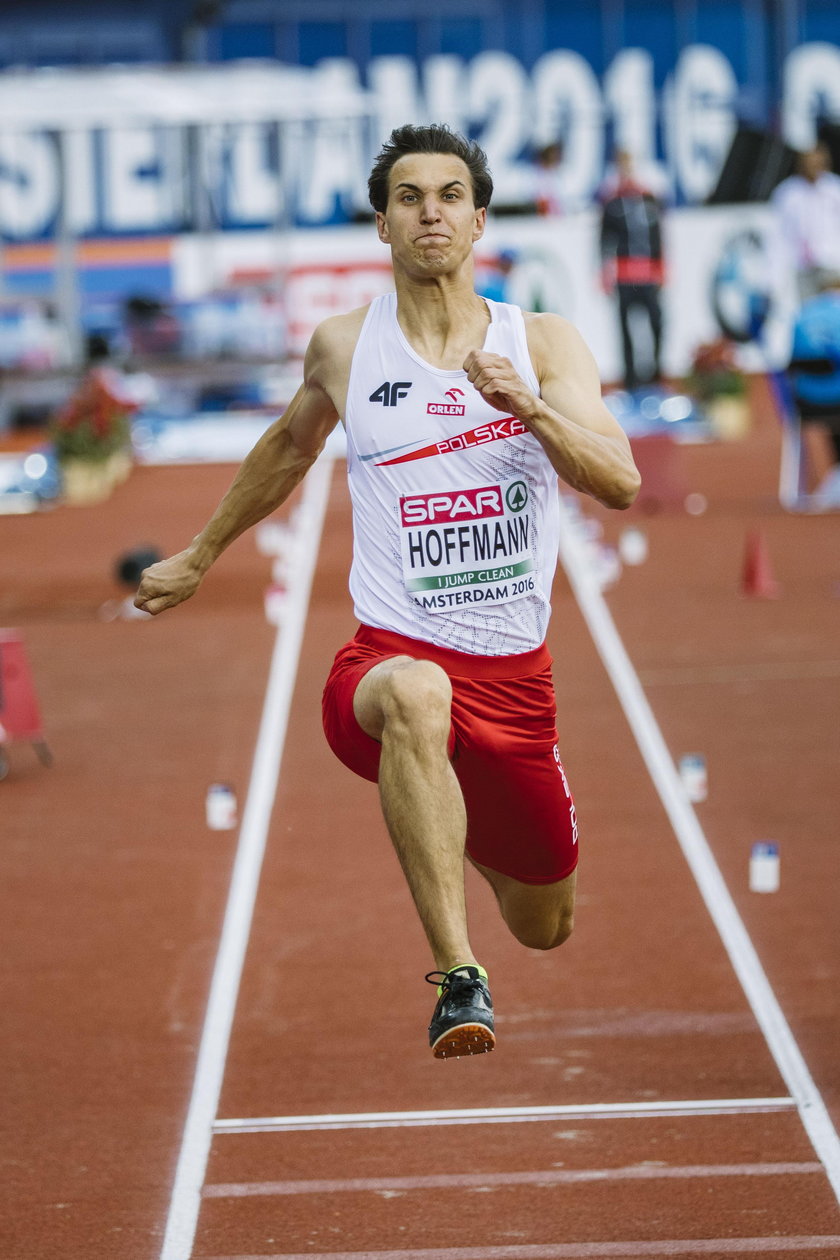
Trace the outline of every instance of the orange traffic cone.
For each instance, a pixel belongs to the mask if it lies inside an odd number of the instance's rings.
[[[780,589],[773,574],[765,538],[760,530],[755,529],[748,532],[746,543],[742,573],[741,590],[743,595],[757,598],[774,599],[779,597]]]

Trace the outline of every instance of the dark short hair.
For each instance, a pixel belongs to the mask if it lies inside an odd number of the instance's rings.
[[[368,180],[369,199],[374,210],[383,213],[387,208],[390,170],[402,156],[424,153],[453,155],[464,161],[470,173],[474,204],[479,209],[488,207],[493,191],[493,181],[487,163],[487,156],[478,144],[453,131],[446,124],[432,124],[424,127],[407,124],[393,130],[389,139],[380,150]]]

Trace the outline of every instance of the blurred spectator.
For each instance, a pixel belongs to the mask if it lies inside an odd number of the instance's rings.
[[[159,299],[138,295],[127,298],[124,305],[124,319],[131,352],[141,356],[172,356],[180,353],[182,331],[172,311]]]
[[[840,272],[840,177],[831,171],[829,149],[823,144],[818,144],[812,149],[799,155],[796,173],[783,180],[772,193],[771,204],[776,213],[780,252],[784,263],[795,275],[800,302],[819,293],[825,280]]]
[[[815,505],[827,509],[840,509],[840,273],[824,278],[821,292],[803,302],[795,321],[789,374],[794,400],[803,423],[819,423],[825,426],[830,442],[831,466],[813,496]]]
[[[564,152],[563,145],[560,141],[555,141],[537,150],[535,157],[535,205],[536,213],[543,216],[561,216],[566,210],[561,183],[561,171]]]
[[[509,290],[509,278],[516,264],[518,254],[514,250],[507,248],[500,250],[491,264],[482,271],[477,286],[477,290],[481,296],[500,302],[507,302],[511,301]]]
[[[657,199],[635,176],[630,155],[622,150],[616,153],[616,184],[602,205],[600,239],[602,282],[605,293],[616,295],[621,333],[625,387],[631,391],[641,382],[637,366],[638,356],[632,324],[632,312],[639,309],[648,321],[651,337],[651,365],[647,380],[659,379],[663,324],[660,298],[664,275],[662,245],[661,208]]]

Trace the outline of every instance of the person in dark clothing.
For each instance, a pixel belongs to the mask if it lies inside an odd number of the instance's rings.
[[[661,304],[661,291],[664,275],[662,245],[661,208],[654,195],[634,178],[630,155],[621,150],[616,156],[617,181],[602,205],[600,240],[603,288],[617,297],[624,364],[624,382],[627,389],[634,389],[640,382],[630,313],[637,308],[643,311],[649,322],[652,341],[652,364],[648,380],[659,379],[663,324]]]

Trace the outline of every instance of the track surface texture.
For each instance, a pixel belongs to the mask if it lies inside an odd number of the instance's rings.
[[[578,927],[556,953],[527,951],[506,935],[488,888],[468,873],[472,939],[489,973],[497,1010],[497,1050],[470,1060],[435,1061],[425,1040],[434,994],[422,977],[432,964],[379,815],[376,791],[336,763],[320,735],[320,691],[335,650],[355,629],[346,583],[351,519],[341,466],[335,468],[194,1243],[174,1260],[329,1257],[333,1260],[562,1260],[598,1256],[840,1256],[839,1204],[693,879],[564,573],[558,569],[552,630],[561,747],[582,823]],[[210,782],[231,782],[244,806],[275,637],[262,608],[272,565],[247,535],[229,549],[192,603],[153,622],[102,619],[101,605],[122,595],[111,577],[115,556],[143,542],[171,552],[190,539],[230,482],[231,467],[138,468],[106,505],[0,519],[0,624],[23,633],[55,765],[45,770],[26,745],[10,745],[11,772],[0,788],[3,1007],[2,1256],[7,1260],[156,1260],[160,1256],[238,836],[206,828],[203,799]],[[840,515],[791,517],[777,506],[778,430],[758,385],[751,432],[738,442],[679,447],[675,477],[709,504],[701,515],[649,503],[619,516],[585,505],[613,545],[631,523],[645,530],[650,556],[609,589],[605,598],[674,760],[694,751],[707,758],[710,794],[695,812],[834,1126],[840,1126],[837,879]],[[775,600],[744,596],[740,579],[746,536],[759,528],[781,592]],[[781,889],[770,895],[748,891],[750,846],[768,838],[780,845]]]

